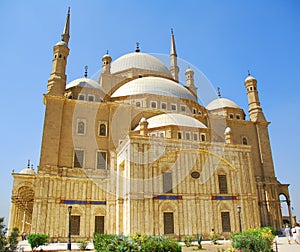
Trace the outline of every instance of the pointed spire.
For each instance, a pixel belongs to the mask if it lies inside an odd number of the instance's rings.
[[[170,55],[170,71],[174,80],[177,81],[178,81],[178,78],[179,68],[177,64],[177,56],[175,42],[174,36],[173,29],[171,29],[171,38]]]
[[[68,11],[65,24],[63,32],[61,36],[62,37],[62,41],[63,41],[68,45],[69,40],[70,36],[70,8],[69,6]]]
[[[136,42],[136,48],[135,52],[140,52],[139,43],[140,42]]]
[[[178,56],[177,55],[176,51],[175,40],[173,30],[173,28],[171,28],[171,42],[170,51],[170,55]]]
[[[218,92],[218,97],[221,98],[221,96],[220,87],[217,88]]]

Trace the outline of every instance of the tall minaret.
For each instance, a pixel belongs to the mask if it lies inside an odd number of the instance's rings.
[[[170,71],[172,75],[173,78],[177,81],[178,81],[178,77],[179,69],[177,63],[177,55],[176,51],[175,40],[174,36],[173,29],[171,29],[171,38],[170,55]]]
[[[266,122],[266,120],[262,111],[262,109],[260,105],[257,88],[257,80],[252,76],[251,76],[249,71],[248,70],[248,75],[244,82],[247,92],[248,99],[249,113],[250,120],[254,122]]]
[[[49,172],[47,167],[58,168],[59,164],[61,132],[63,120],[65,97],[64,98],[66,83],[66,69],[67,59],[69,52],[68,44],[70,35],[69,36],[70,22],[70,8],[69,8],[66,19],[61,41],[60,41],[53,47],[54,54],[52,62],[52,69],[48,83],[48,92],[44,96],[44,103],[46,107],[42,142],[40,159],[40,163],[38,167],[39,172]]]
[[[53,49],[54,54],[52,62],[52,70],[50,76],[48,80],[48,94],[53,95],[60,96],[64,96],[67,75],[66,77],[66,70],[67,58],[69,54],[68,41],[69,43],[70,33],[69,35],[70,27],[70,9],[69,7],[68,11],[64,28],[63,32],[61,36],[62,37],[61,41],[56,44]]]

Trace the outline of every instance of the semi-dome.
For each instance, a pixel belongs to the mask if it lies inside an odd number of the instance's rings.
[[[148,70],[165,74],[169,75],[171,78],[171,74],[169,70],[164,63],[152,55],[140,52],[132,52],[134,53],[129,53],[122,56],[112,62],[111,67],[111,73],[115,73],[123,71],[129,69],[134,68]]]
[[[118,89],[112,94],[112,98],[118,97],[135,95],[144,94],[152,94],[173,97],[180,98],[190,100],[197,102],[196,99],[189,90],[184,87],[176,82],[171,80],[159,77],[142,77],[144,78],[139,78],[131,81],[125,84]]]
[[[32,169],[27,167],[23,169],[20,171],[20,174],[33,175],[35,175],[35,171]]]
[[[204,124],[193,117],[188,116],[186,115],[174,113],[166,113],[168,114],[163,114],[157,115],[147,119],[148,124],[148,128],[155,128],[160,127],[173,125],[178,126],[188,127],[197,128],[207,128]],[[140,126],[139,125],[134,129],[139,131],[140,127]]]
[[[236,103],[226,98],[218,98],[209,103],[206,107],[207,110],[213,110],[227,107],[234,108],[240,108]]]
[[[105,92],[103,88],[95,81],[91,79],[87,78],[80,78],[72,81],[66,85],[66,89],[68,89],[77,86],[87,88],[94,88],[102,90],[104,92]]]

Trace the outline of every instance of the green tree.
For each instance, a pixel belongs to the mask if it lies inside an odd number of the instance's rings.
[[[13,227],[13,230],[10,236],[9,237],[9,251],[15,251],[17,248],[18,242],[19,230],[16,226],[14,229]]]
[[[5,236],[6,230],[5,226],[3,222],[4,222],[4,217],[1,217],[0,220],[0,250],[1,252],[5,252],[8,251],[8,247],[7,246],[8,242],[6,240]]]
[[[48,241],[48,236],[44,234],[29,234],[27,238],[32,250],[33,250],[38,247],[42,245],[45,245]]]

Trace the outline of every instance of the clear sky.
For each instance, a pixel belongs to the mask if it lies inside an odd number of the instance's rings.
[[[188,1],[161,0],[141,1],[105,0],[73,1],[53,0],[43,1],[1,0],[0,5],[0,29],[1,33],[0,48],[1,54],[0,67],[2,92],[0,101],[1,117],[0,131],[1,141],[0,145],[1,151],[0,168],[1,166],[0,216],[4,216],[7,222],[13,179],[10,172],[14,168],[17,173],[25,167],[29,158],[36,169],[39,159],[44,114],[43,95],[47,89],[47,80],[51,71],[52,48],[60,39],[68,6],[71,6],[71,23],[70,54],[67,67],[68,82],[83,76],[85,64],[89,66],[89,76],[101,69],[101,58],[108,49],[113,60],[126,53],[131,52],[135,49],[135,42],[139,40],[142,52],[168,54],[170,43],[170,28],[174,29],[178,56],[200,69],[210,81],[215,88],[220,87],[222,96],[233,100],[248,113],[247,98],[244,83],[248,68],[257,80],[260,100],[267,120],[271,122],[269,129],[276,175],[280,183],[289,183],[293,212],[300,220],[300,177],[299,156],[300,90],[300,2],[296,0],[254,0],[250,1],[230,0],[198,0]]]

